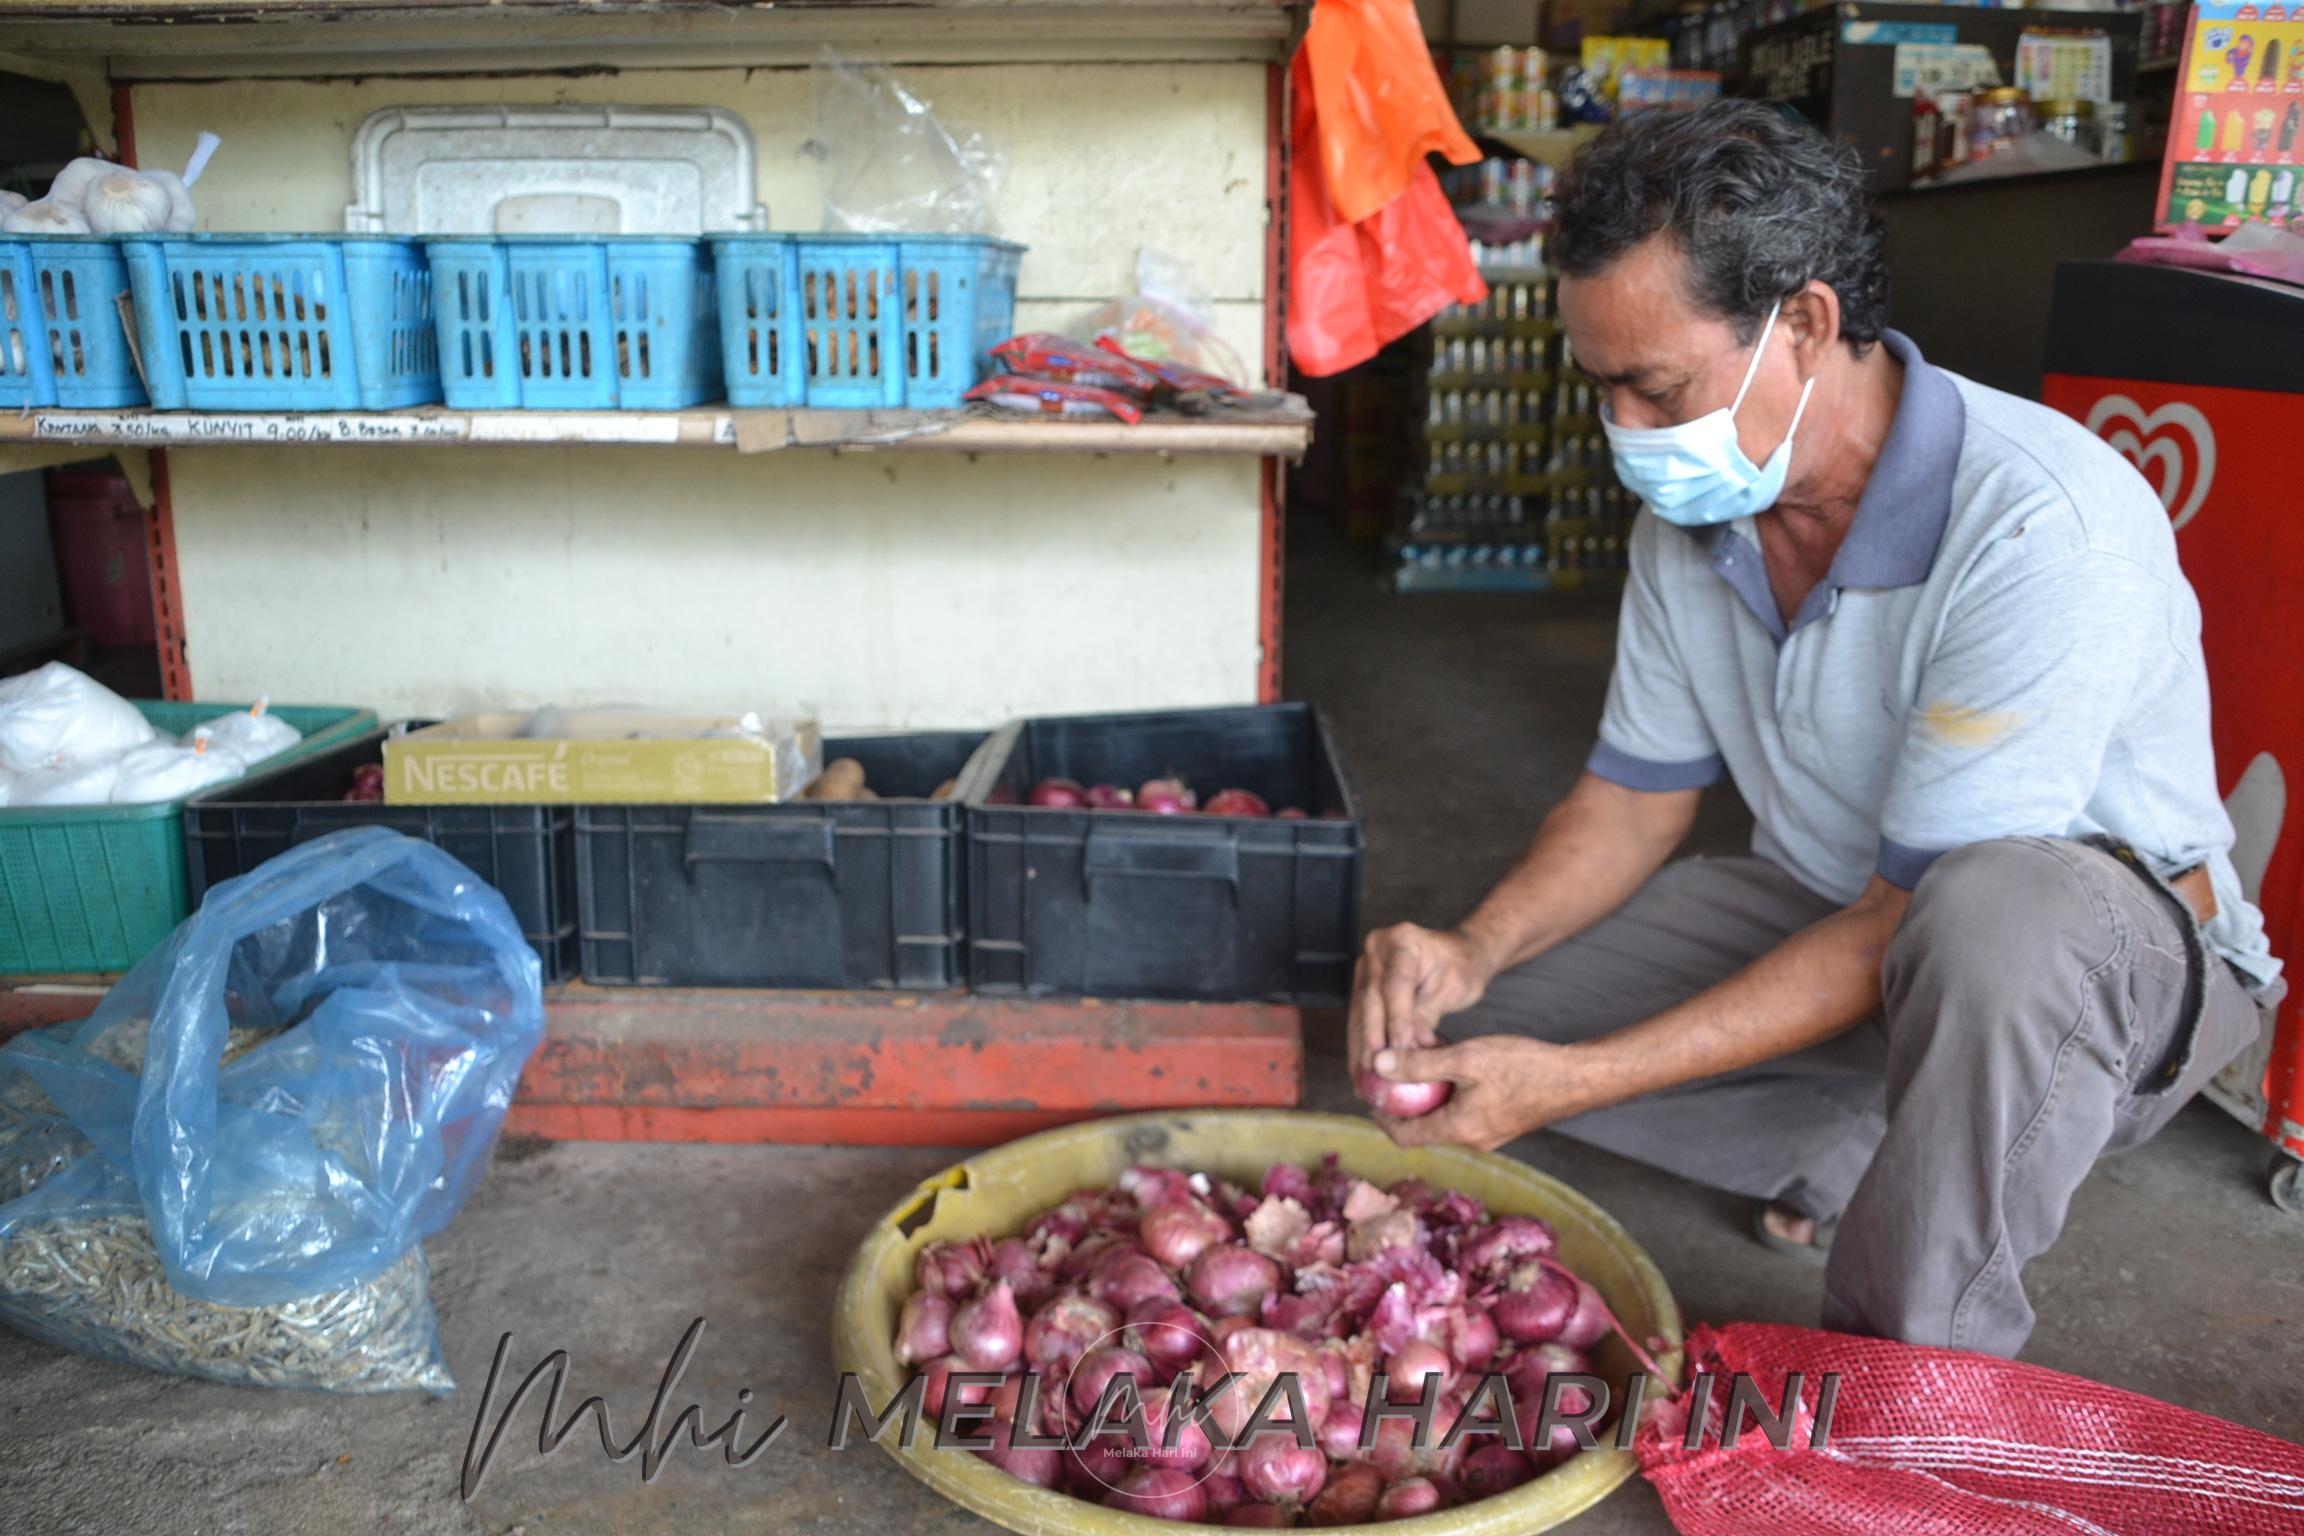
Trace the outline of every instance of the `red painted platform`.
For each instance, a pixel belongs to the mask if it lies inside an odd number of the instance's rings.
[[[558,1139],[907,1145],[988,1145],[1067,1122],[1134,1110],[1209,1106],[1292,1107],[1300,1103],[1304,1053],[1297,1010],[1273,1005],[994,998],[956,992],[933,994],[591,988],[577,983],[547,993],[547,1036],[526,1071],[506,1131]],[[27,1028],[87,1015],[102,995],[106,978],[26,978],[0,984],[0,1039]]]

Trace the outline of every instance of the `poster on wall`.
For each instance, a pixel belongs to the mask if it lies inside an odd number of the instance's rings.
[[[2269,3],[2204,0],[2194,6],[2188,25],[2159,194],[2157,227],[2165,231],[2192,220],[2211,231],[2230,229],[2250,219],[2282,220],[2304,215],[2304,0]]]

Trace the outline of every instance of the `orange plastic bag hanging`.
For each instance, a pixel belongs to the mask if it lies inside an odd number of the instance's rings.
[[[1359,364],[1451,303],[1476,303],[1488,292],[1472,261],[1466,237],[1430,168],[1417,158],[1400,194],[1360,222],[1343,219],[1330,195],[1318,143],[1319,121],[1306,76],[1308,63],[1301,50],[1293,65],[1294,113],[1292,122],[1287,337],[1296,370],[1319,378]]]
[[[1319,0],[1299,51],[1298,90],[1309,90],[1319,125],[1320,157],[1330,197],[1345,223],[1359,223],[1404,193],[1427,154],[1438,153],[1454,164],[1469,164],[1481,156],[1461,127],[1432,63],[1413,0]]]

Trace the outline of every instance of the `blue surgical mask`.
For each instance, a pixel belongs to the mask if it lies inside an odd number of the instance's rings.
[[[1787,480],[1796,430],[1814,385],[1812,377],[1804,387],[1791,428],[1764,466],[1754,466],[1740,446],[1734,418],[1751,384],[1781,306],[1773,308],[1732,405],[1682,424],[1641,430],[1617,425],[1603,409],[1602,419],[1618,479],[1664,520],[1688,528],[1726,523],[1767,510],[1777,500]]]

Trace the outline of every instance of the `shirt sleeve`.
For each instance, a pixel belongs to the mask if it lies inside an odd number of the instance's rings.
[[[2070,834],[2094,796],[2108,751],[2158,647],[2166,645],[2166,587],[2150,572],[2128,558],[2082,549],[2007,574],[1955,604],[1921,679],[1882,811],[1878,872],[1890,883],[1909,891],[1937,856],[1967,844],[2005,836]]]
[[[1724,777],[1723,761],[1673,637],[1660,587],[1660,523],[1651,515],[1642,515],[1635,523],[1630,543],[1628,578],[1621,608],[1616,657],[1598,739],[1586,765],[1593,774],[1636,791],[1661,792],[1704,787]]]

